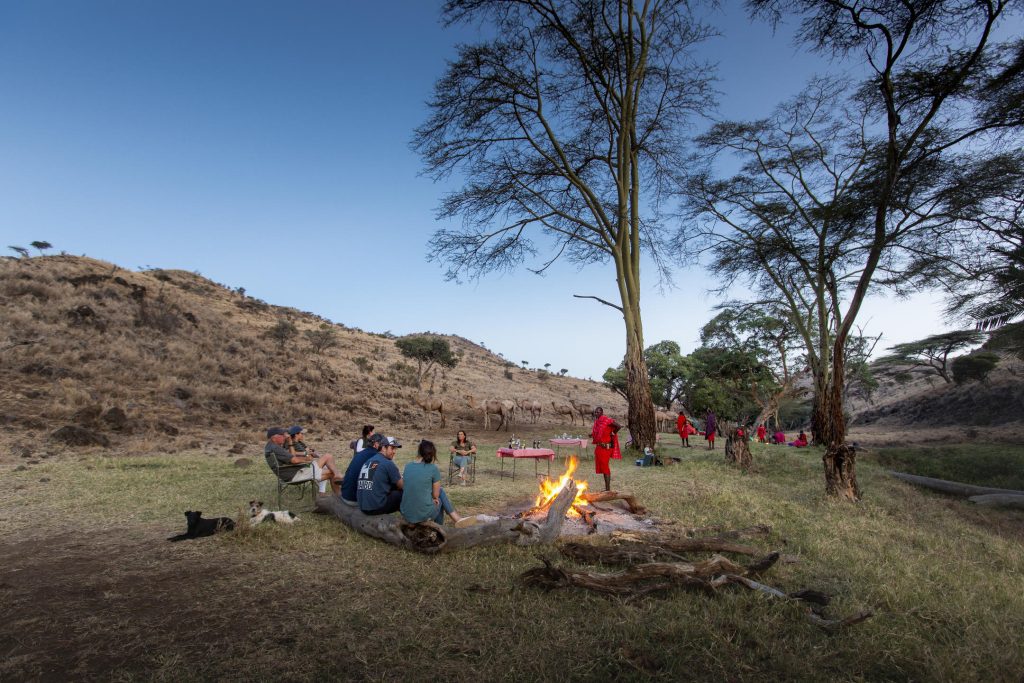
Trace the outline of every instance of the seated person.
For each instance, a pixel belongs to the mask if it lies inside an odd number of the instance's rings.
[[[313,480],[319,482],[321,494],[326,492],[326,485],[329,480],[336,493],[340,492],[341,477],[331,456],[314,457],[307,455],[294,455],[284,447],[288,432],[281,428],[275,427],[267,430],[267,442],[265,446],[265,459],[270,467],[277,470],[283,481],[300,481]]]
[[[450,450],[453,457],[454,464],[459,467],[459,471],[457,475],[463,485],[466,483],[466,473],[467,467],[473,462],[473,457],[477,452],[477,447],[469,440],[465,430],[458,430],[456,441],[453,441]]]
[[[404,484],[400,505],[400,512],[408,522],[418,523],[431,519],[439,525],[443,523],[445,512],[459,526],[461,521],[470,521],[456,512],[441,484],[441,474],[435,463],[437,454],[435,445],[430,441],[424,440],[419,443],[417,460],[406,465],[402,477]]]
[[[773,436],[773,444],[780,445],[786,442],[786,438],[784,433],[781,430],[777,430]]]
[[[796,440],[787,444],[790,446],[799,448],[808,446],[808,440],[806,435],[802,430],[798,436]]]
[[[368,438],[374,434],[375,428],[373,425],[364,425],[362,429],[362,434],[361,438],[352,441],[349,446],[353,451],[353,455],[358,453],[369,445]]]
[[[382,451],[385,438],[382,434],[371,434],[366,441],[367,446],[355,454],[344,475],[341,490],[341,498],[342,502],[351,506],[358,506],[357,496],[359,473],[368,460]]]
[[[393,461],[397,449],[402,445],[393,437],[384,437],[381,451],[374,455],[360,468],[357,483],[357,500],[360,510],[366,515],[378,515],[392,513],[399,510],[403,493],[404,483],[397,466]]]
[[[300,426],[293,426],[288,429],[288,434],[286,438],[285,446],[292,454],[301,456],[310,455],[316,456],[313,448],[307,446],[304,440],[304,429]]]

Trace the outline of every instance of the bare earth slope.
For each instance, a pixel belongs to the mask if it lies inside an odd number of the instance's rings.
[[[425,413],[413,402],[417,392],[406,360],[401,357],[391,337],[349,328],[296,309],[272,306],[200,276],[179,270],[130,271],[87,257],[49,256],[26,259],[0,258],[0,428],[17,441],[58,452],[67,446],[55,432],[68,425],[87,426],[105,437],[114,449],[158,446],[169,451],[215,440],[252,444],[266,426],[302,423],[322,437],[348,442],[366,421],[407,438],[427,436]],[[509,399],[530,398],[544,405],[537,432],[587,431],[554,416],[550,402],[567,403],[569,399],[607,406],[612,414],[623,415],[625,402],[599,383],[506,366],[504,359],[461,337],[446,336],[461,360],[455,369],[435,372],[423,386],[445,402],[449,426],[442,432],[434,415],[434,433],[445,438],[460,426],[478,435],[483,427],[482,415],[469,409],[465,397]],[[316,354],[303,332],[325,327],[337,332],[339,346]],[[282,345],[266,335],[281,319],[294,324],[299,333]]]

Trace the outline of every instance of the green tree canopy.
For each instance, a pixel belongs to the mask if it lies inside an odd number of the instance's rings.
[[[650,397],[653,404],[669,409],[680,397],[684,379],[689,369],[689,364],[682,355],[679,344],[669,340],[664,340],[646,348],[644,352],[650,387]],[[627,376],[625,358],[617,368],[608,368],[602,376],[605,384],[625,398],[627,389]]]
[[[453,368],[459,363],[459,357],[453,353],[447,340],[441,337],[433,335],[410,335],[399,338],[394,342],[402,355],[417,362],[417,385],[422,386],[423,378],[436,366],[447,368]]]
[[[971,381],[984,382],[1000,361],[998,354],[986,351],[981,351],[958,357],[952,361],[952,371],[955,383],[959,385]]]

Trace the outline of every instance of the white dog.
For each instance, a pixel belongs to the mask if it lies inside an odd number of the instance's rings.
[[[254,526],[266,521],[288,524],[291,524],[299,519],[295,514],[289,511],[270,511],[263,509],[263,502],[254,500],[249,502],[250,516],[250,525]]]

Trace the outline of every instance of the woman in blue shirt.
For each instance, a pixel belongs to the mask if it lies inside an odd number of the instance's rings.
[[[466,518],[456,512],[441,484],[441,474],[435,463],[437,452],[434,443],[425,439],[419,443],[417,460],[406,465],[403,473],[404,489],[400,510],[403,517],[410,523],[419,523],[431,519],[438,524],[442,524],[446,512],[458,527],[476,521],[473,517]]]

